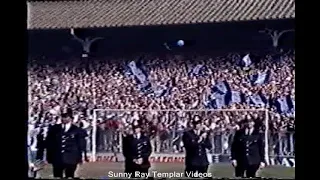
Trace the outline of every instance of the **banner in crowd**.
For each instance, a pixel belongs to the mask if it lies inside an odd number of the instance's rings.
[[[140,89],[143,91],[147,91],[150,87],[150,83],[148,79],[147,73],[142,70],[135,61],[131,61],[128,65],[128,67],[133,75],[134,75],[135,78],[140,85]]]
[[[152,154],[150,157],[150,162],[153,163],[184,163],[185,159],[185,155],[183,154]],[[274,156],[269,158],[268,166],[269,165],[279,165],[289,167],[295,167],[295,158],[293,157],[286,157]],[[96,161],[113,162],[123,162],[124,158],[122,154],[120,153],[116,155],[113,153],[98,153],[96,156]],[[217,155],[207,154],[209,163],[230,163],[230,156],[228,155]],[[90,154],[88,154],[88,157],[90,161],[92,160]]]
[[[252,63],[251,59],[248,53],[247,55],[245,55],[242,59],[243,62],[245,67],[247,67],[251,65]]]
[[[261,85],[268,82],[270,75],[270,70],[268,70],[264,72],[259,72],[251,77],[252,84],[255,85]]]
[[[202,71],[204,70],[204,66],[200,64],[196,65],[194,68],[193,67],[189,73],[189,75],[196,75],[194,76],[202,75],[203,72]]]

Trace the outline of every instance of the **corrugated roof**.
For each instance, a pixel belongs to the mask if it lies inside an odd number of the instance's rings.
[[[105,27],[140,26],[149,25],[162,25],[183,24],[208,23],[238,21],[264,20],[279,19],[290,19],[295,18],[295,0],[84,0],[82,1],[60,1],[54,2],[50,1],[40,2],[28,2],[28,29],[53,29],[76,28]]]

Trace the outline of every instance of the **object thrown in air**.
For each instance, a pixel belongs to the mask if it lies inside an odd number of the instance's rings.
[[[178,40],[177,43],[178,46],[181,47],[185,45],[183,44],[185,44],[183,40]]]

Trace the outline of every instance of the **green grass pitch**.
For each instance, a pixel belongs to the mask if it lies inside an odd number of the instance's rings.
[[[108,172],[111,171],[114,173],[123,172],[124,168],[124,163],[100,162],[82,164],[77,173],[81,178],[91,178],[100,179],[108,176]],[[295,177],[295,168],[280,166],[269,166],[258,172],[258,176],[268,178],[282,178],[289,179],[287,178],[294,179]],[[209,170],[213,175],[214,177],[223,178],[230,178],[234,177],[234,171],[233,167],[229,164],[225,163],[217,163],[210,165]],[[164,172],[168,173],[169,172],[179,172],[179,173],[184,171],[184,163],[153,163],[150,171]],[[52,178],[52,170],[50,165],[47,165],[44,169],[39,172],[41,178]]]

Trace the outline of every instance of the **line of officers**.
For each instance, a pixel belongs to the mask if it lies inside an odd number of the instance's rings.
[[[71,123],[72,119],[72,111],[68,110],[66,113],[62,114],[62,124],[58,124],[50,127],[45,142],[45,146],[39,151],[47,150],[47,160],[53,167],[53,176],[56,178],[74,178],[74,174],[78,164],[81,164],[83,159],[88,159],[85,157],[85,135],[81,128],[79,128]],[[253,119],[248,118],[244,120],[244,126],[236,132],[231,148],[231,162],[235,169],[235,177],[255,177],[258,169],[264,167],[265,165],[263,136],[256,127]],[[192,122],[193,126],[191,129],[184,132],[182,139],[185,149],[185,174],[192,175],[196,173],[207,173],[209,164],[207,152],[213,147],[207,133],[203,128],[201,120],[199,116],[195,116]],[[136,122],[132,124],[133,129],[133,133],[123,135],[123,153],[125,160],[125,172],[135,175],[136,170],[141,173],[147,173],[151,165],[149,160],[152,150],[149,137],[142,131],[142,124]]]
[[[264,168],[265,164],[265,157],[263,136],[260,132],[260,129],[255,124],[255,120],[248,118],[243,121],[243,127],[235,133],[235,134],[231,148],[231,162],[235,170],[235,177],[245,177],[249,178],[256,177],[256,173],[260,168]],[[182,139],[185,149],[185,174],[191,175],[191,177],[197,173],[207,173],[209,164],[207,152],[213,148],[208,134],[204,129],[199,116],[195,116],[192,122],[193,126],[191,129],[184,132]],[[151,148],[150,139],[142,133],[140,124],[133,124],[133,134],[128,135],[123,138],[123,154],[125,158],[125,172],[131,173],[134,175],[136,171],[143,173],[148,172],[150,165],[149,158],[151,154]]]

